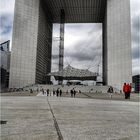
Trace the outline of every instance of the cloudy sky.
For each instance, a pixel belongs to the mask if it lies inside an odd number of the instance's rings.
[[[101,59],[102,53],[102,49],[101,51],[102,45],[102,39],[101,34],[102,36],[102,29],[101,31],[102,25],[100,24],[66,24],[65,27],[65,43],[64,62],[64,66],[66,66],[69,64],[77,68],[80,68],[87,69],[87,68],[92,71],[99,71],[101,74],[102,64],[102,57]],[[132,67],[133,75],[137,74],[139,73],[140,65],[139,60],[140,62],[140,28],[139,30],[140,22],[140,0],[131,0],[131,5],[132,37]],[[3,41],[11,40],[12,34],[12,29],[14,10],[14,4],[15,0],[0,0],[0,43],[5,42]],[[58,69],[58,51],[59,41],[57,37],[59,36],[59,24],[54,24],[53,33],[53,53],[52,70],[54,71]]]

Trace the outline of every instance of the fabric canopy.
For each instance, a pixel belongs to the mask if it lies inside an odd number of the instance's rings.
[[[94,80],[96,81],[98,74],[99,73],[94,73],[88,70],[81,69],[77,69],[69,65],[67,67],[60,71],[54,72],[47,74],[50,76],[54,76],[56,80],[61,80],[59,79],[68,80],[83,80],[81,81],[88,80]]]

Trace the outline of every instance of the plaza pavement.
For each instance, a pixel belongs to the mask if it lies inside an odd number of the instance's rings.
[[[139,102],[120,101],[106,100],[79,98],[54,97],[38,96],[26,96],[22,97],[18,96],[1,96],[1,121],[7,121],[7,123],[1,125],[1,139],[4,140],[65,140],[139,140]]]

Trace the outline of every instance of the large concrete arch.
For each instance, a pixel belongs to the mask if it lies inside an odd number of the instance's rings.
[[[45,75],[50,72],[51,64],[51,54],[52,32],[52,23],[60,23],[60,12],[63,8],[65,12],[65,23],[103,23],[103,78],[104,84],[112,85],[120,89],[122,84],[125,82],[131,82],[132,76],[131,48],[131,39],[130,16],[130,0],[87,0],[48,0],[15,0],[15,11],[13,31],[12,48],[11,58],[10,77],[10,87],[21,87],[32,84],[49,82],[49,78],[46,79]]]

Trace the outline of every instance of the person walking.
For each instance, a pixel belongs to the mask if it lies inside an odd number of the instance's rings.
[[[71,91],[71,97],[73,97],[73,88]]]
[[[53,96],[55,96],[55,90],[53,88]]]
[[[30,89],[30,93],[33,93],[33,91],[34,90]]]
[[[130,99],[131,90],[131,86],[128,82],[127,87],[128,85],[128,94],[127,92],[128,96],[128,99]]]
[[[75,88],[73,91],[74,98],[75,98],[76,92]]]
[[[62,90],[60,88],[60,98],[62,95]]]
[[[44,89],[42,87],[42,93],[44,96]]]
[[[110,86],[107,92],[110,94],[110,98],[112,99],[113,93],[113,88],[114,87]]]
[[[124,83],[123,87],[123,91],[125,95],[125,99],[128,99],[129,89],[129,85],[125,83]]]
[[[49,89],[47,89],[47,96],[49,96]]]
[[[56,92],[58,98],[59,94],[59,87]]]

